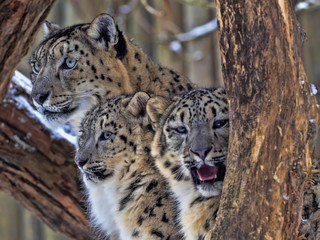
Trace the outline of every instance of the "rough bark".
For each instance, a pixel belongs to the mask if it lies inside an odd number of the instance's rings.
[[[30,112],[22,106],[21,101],[28,101],[28,96],[23,89],[15,86],[9,93],[0,106],[0,189],[12,195],[19,202],[37,216],[54,230],[62,233],[74,239],[81,239],[85,240],[89,239],[89,224],[84,214],[84,198],[79,189],[81,185],[78,180],[78,174],[75,163],[73,162],[74,148],[70,143],[63,139],[55,139],[51,134],[40,122],[33,117]]]
[[[0,2],[0,56],[0,102],[5,97],[9,87],[11,79],[15,69],[23,56],[26,54],[30,46],[40,25],[48,14],[55,0],[4,0]]]
[[[296,20],[293,6],[290,1],[276,0],[265,1],[261,0],[232,0],[228,1],[216,0],[223,74],[227,93],[229,97],[230,115],[230,136],[227,173],[220,207],[215,228],[212,232],[212,239],[297,239],[301,216],[303,195],[307,182],[311,177],[310,169],[312,162],[313,141],[319,126],[319,109],[303,68],[301,57],[301,50],[304,39],[304,34]]]

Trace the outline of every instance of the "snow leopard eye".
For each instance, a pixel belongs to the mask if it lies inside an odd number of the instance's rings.
[[[33,62],[33,71],[36,75],[37,74],[40,72],[40,65],[38,61],[34,61],[36,62]]]
[[[73,58],[66,58],[62,66],[64,69],[71,69],[75,67],[77,63],[77,60]]]
[[[105,131],[107,132],[102,132],[100,135],[99,140],[101,141],[105,141],[109,139],[112,135],[113,133],[109,131]]]
[[[213,125],[213,129],[215,129],[223,127],[228,121],[228,119],[224,119],[222,120],[218,120],[214,121]]]
[[[184,126],[180,126],[174,129],[176,130],[176,131],[181,134],[186,134],[187,132],[187,128]]]

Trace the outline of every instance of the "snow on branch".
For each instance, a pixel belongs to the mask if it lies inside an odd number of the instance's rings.
[[[77,141],[76,140],[76,135],[75,137],[73,133],[72,135],[72,130],[67,126],[59,128],[55,128],[55,129],[49,127],[44,120],[41,114],[37,111],[35,109],[32,104],[30,99],[29,99],[25,96],[19,94],[15,94],[16,89],[15,89],[14,85],[11,85],[9,92],[10,95],[14,97],[15,101],[17,102],[17,106],[21,109],[26,109],[28,116],[29,116],[36,119],[49,129],[52,134],[53,139],[54,138],[61,139],[61,138],[66,140],[71,143],[71,144],[76,145]],[[32,85],[31,80],[18,71],[16,70],[12,79],[14,84],[22,88],[26,91],[27,94],[30,94],[32,89]],[[4,98],[4,102],[6,101]]]

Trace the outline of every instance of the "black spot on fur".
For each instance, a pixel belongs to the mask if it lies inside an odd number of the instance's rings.
[[[118,29],[118,25],[117,27],[118,37],[118,41],[116,45],[114,47],[117,53],[116,57],[120,59],[121,60],[126,56],[128,51],[127,49],[127,45],[122,32]]]
[[[213,116],[216,116],[216,110],[213,106],[212,109]]]
[[[184,122],[184,112],[183,112],[180,114],[180,118],[181,122]]]
[[[105,77],[102,73],[100,77],[102,80],[105,80]]]
[[[139,237],[140,232],[138,230],[134,229],[132,233],[132,237]]]
[[[198,235],[198,240],[204,240],[205,239],[203,235],[201,234]]]
[[[154,229],[151,231],[151,234],[156,236],[162,239],[163,237],[164,239],[164,236],[162,232]]]
[[[150,192],[153,188],[157,187],[158,183],[158,181],[154,180],[152,180],[149,184],[146,189],[146,192]]]
[[[168,168],[172,165],[171,164],[168,160],[164,162],[164,166],[167,168]]]
[[[166,213],[163,213],[163,215],[161,219],[162,222],[168,223],[169,221],[170,220],[166,217]]]
[[[180,166],[179,165],[175,165],[171,170],[172,173],[174,173],[172,174],[177,173],[178,169],[179,171]]]
[[[150,149],[149,147],[145,147],[144,150],[145,153],[149,154],[151,150]]]
[[[113,82],[113,80],[109,77],[107,77],[107,79],[109,82]]]
[[[185,91],[184,87],[180,85],[178,87],[179,91]]]
[[[136,71],[138,69],[134,66],[132,69],[132,71]]]
[[[136,59],[140,62],[138,63],[141,63],[141,57],[139,53],[135,53],[135,57],[134,55],[135,59]]]
[[[165,198],[161,196],[161,197],[158,198],[156,202],[156,206],[159,207],[163,206],[162,199]]]
[[[79,47],[76,43],[75,47],[75,51],[78,51]]]
[[[120,201],[119,211],[121,211],[126,208],[127,204],[131,201],[133,193],[139,188],[143,186],[144,184],[139,183],[142,181],[143,177],[139,176],[141,177],[137,177],[130,185],[130,186],[126,189],[131,191],[123,198]]]
[[[192,203],[191,201],[190,208],[191,208],[196,204],[200,203],[206,200],[207,199],[203,197],[200,197],[196,198]]]
[[[123,135],[121,135],[120,138],[126,145],[127,142],[127,137]]]
[[[140,227],[142,224],[145,219],[146,218],[144,218],[141,216],[140,215],[137,222]]]
[[[204,231],[209,231],[210,223],[210,219],[207,219],[204,225],[203,224],[203,228],[206,230]]]
[[[94,65],[92,65],[91,68],[94,73],[96,73],[96,69]]]

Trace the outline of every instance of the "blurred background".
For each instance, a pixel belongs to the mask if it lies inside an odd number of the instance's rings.
[[[93,1],[87,0],[57,0],[47,20],[58,24],[63,27],[78,23],[89,22],[99,13],[106,12],[114,16],[121,30],[132,39],[152,58],[163,65],[176,70],[187,76],[201,87],[223,86],[222,74],[220,67],[220,57],[214,0],[97,0]],[[26,210],[18,205],[13,198],[0,192],[0,240],[65,240],[69,238],[52,231]],[[320,78],[320,0],[310,0],[308,1],[294,1],[298,18],[308,38],[304,46],[303,57],[306,72],[311,83],[319,86]],[[43,33],[41,29],[34,44],[28,54],[20,63],[18,70],[29,77],[30,68],[28,62],[29,56],[42,39]],[[318,140],[316,149],[317,159],[320,155],[320,144]]]

